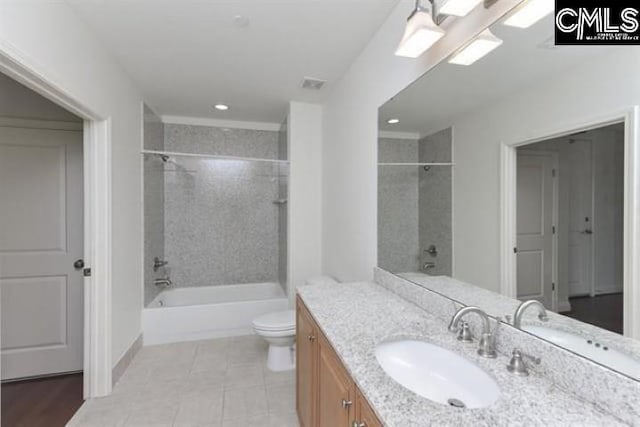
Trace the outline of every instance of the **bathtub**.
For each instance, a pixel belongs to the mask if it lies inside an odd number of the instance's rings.
[[[144,345],[149,345],[253,334],[251,321],[262,314],[289,309],[289,301],[279,283],[267,282],[263,283],[211,286],[175,288],[163,290],[143,311],[142,320]]]

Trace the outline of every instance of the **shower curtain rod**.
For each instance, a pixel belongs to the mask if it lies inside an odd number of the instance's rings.
[[[178,152],[162,151],[150,150],[142,150],[140,154],[147,154],[152,155],[174,157],[184,157],[207,158],[223,160],[249,161],[256,162],[278,163],[281,164],[289,164],[288,160],[267,159],[247,157],[233,156],[220,155],[206,154],[186,153]]]
[[[380,166],[452,166],[455,164],[450,162],[434,163],[411,163],[401,162],[393,163],[385,162],[381,162],[377,164]]]

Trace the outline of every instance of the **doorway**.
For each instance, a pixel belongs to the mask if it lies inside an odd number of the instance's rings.
[[[8,77],[0,74],[0,197],[0,277],[1,306],[2,418],[16,425],[52,425],[60,409],[79,406],[83,400],[84,339],[83,335],[84,313],[84,196],[83,123],[81,119]],[[47,396],[36,400],[37,395]]]
[[[517,147],[516,223],[517,233],[516,259],[517,269],[517,297],[522,300],[537,299],[550,309],[582,321],[619,333],[623,332],[624,290],[624,238],[623,233],[625,202],[624,197],[625,141],[623,123],[617,123]]]

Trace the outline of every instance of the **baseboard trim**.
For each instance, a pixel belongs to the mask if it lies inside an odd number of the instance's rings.
[[[143,340],[143,336],[144,335],[140,334],[121,358],[117,363],[112,370],[112,383],[114,386],[124,373],[129,366],[132,360],[142,347]]]

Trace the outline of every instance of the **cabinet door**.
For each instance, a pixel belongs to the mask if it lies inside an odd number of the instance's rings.
[[[355,387],[353,382],[343,366],[341,362],[324,336],[320,336],[319,343],[319,354],[318,367],[319,373],[318,396],[318,427],[350,427],[355,414],[355,408],[353,404],[355,397]]]
[[[356,415],[355,417],[357,422],[353,425],[359,427],[382,427],[382,423],[378,419],[374,412],[370,406],[367,401],[359,390],[357,390],[356,394]]]
[[[315,422],[316,402],[317,396],[316,392],[317,384],[317,329],[313,320],[301,301],[298,299],[297,304],[296,333],[296,348],[297,352],[296,359],[296,406],[299,420],[301,427],[315,427]]]

